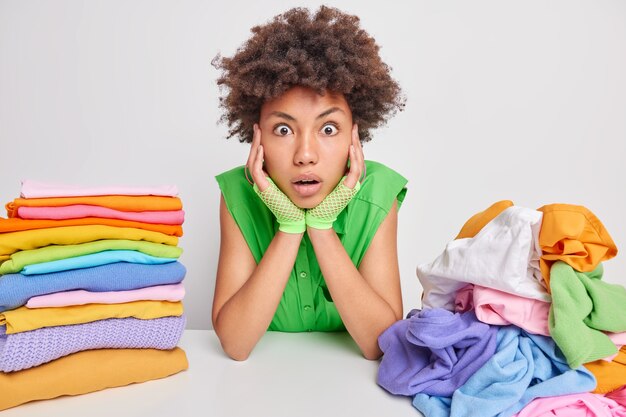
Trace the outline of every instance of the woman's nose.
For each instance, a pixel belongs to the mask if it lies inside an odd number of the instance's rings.
[[[302,165],[313,164],[317,163],[318,159],[317,140],[316,135],[311,133],[306,133],[301,135],[297,140],[296,150],[294,156],[294,163],[297,165]]]

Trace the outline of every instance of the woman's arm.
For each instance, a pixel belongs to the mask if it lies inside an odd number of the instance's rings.
[[[258,266],[255,261],[244,239],[242,234],[228,210],[222,196],[220,204],[220,222],[221,232],[220,251],[212,313],[213,326],[225,352],[234,360],[245,360],[269,326],[279,303],[292,270],[303,234],[292,234],[277,232]]]
[[[395,202],[384,221],[380,225],[357,271],[333,229],[322,230],[309,227],[307,230],[323,275],[333,300],[347,329],[367,359],[378,359],[382,354],[377,342],[378,336],[393,323],[402,318],[403,311],[397,254],[397,202]]]

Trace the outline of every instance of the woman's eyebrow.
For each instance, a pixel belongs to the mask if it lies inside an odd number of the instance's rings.
[[[286,113],[279,111],[274,111],[270,113],[270,116],[274,116],[286,119],[292,121],[296,121],[296,118]],[[333,107],[326,110],[317,116],[316,119],[319,119],[338,111],[344,113],[345,113],[341,108],[337,107]]]
[[[286,119],[292,121],[296,121],[296,119],[292,116],[286,113],[278,111],[274,111],[270,113],[270,116],[275,116]]]
[[[318,115],[316,119],[319,119],[324,117],[328,115],[337,111],[344,113],[345,113],[341,108],[337,107],[333,107],[323,112],[319,115]]]

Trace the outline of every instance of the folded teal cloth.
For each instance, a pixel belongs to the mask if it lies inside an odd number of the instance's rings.
[[[543,336],[530,334],[515,326],[507,326],[498,330],[496,354],[449,397],[436,397],[421,393],[414,396],[413,405],[427,417],[510,417],[536,398],[557,396],[592,391],[596,386],[596,381],[593,375],[583,367],[571,369],[559,349],[551,338]]]
[[[96,292],[129,290],[152,286],[179,283],[185,278],[186,268],[179,261],[160,265],[146,265],[120,262],[117,263],[88,268],[58,272],[36,276],[26,276],[22,274],[7,274],[0,277],[0,312],[13,309],[22,306],[33,296],[78,289]]]
[[[20,273],[26,275],[45,274],[50,273],[98,266],[120,262],[124,262],[151,265],[161,264],[175,262],[177,258],[166,258],[151,256],[135,250],[109,250],[101,252],[46,262],[28,265],[23,268]]]

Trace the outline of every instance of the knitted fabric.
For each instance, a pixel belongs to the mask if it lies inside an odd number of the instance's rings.
[[[288,233],[301,233],[305,231],[305,214],[304,210],[296,206],[276,185],[269,177],[266,177],[270,185],[267,189],[261,192],[256,184],[254,184],[254,190],[260,198],[275,216],[279,225],[279,230]]]
[[[8,335],[4,334],[4,326],[0,326],[0,371],[5,372],[18,371],[36,366],[76,352],[91,349],[116,348],[140,348],[171,349],[176,346],[185,328],[185,316],[143,320],[131,318],[101,320],[84,324],[48,327],[30,331]]]
[[[66,271],[48,274],[36,277],[31,277],[20,274],[9,274],[0,277],[0,312],[16,308],[23,305],[33,296],[78,289],[82,289],[95,292],[128,290],[142,288],[155,285],[174,284],[182,281],[186,272],[185,268],[179,261],[160,265],[149,265],[122,263],[118,263],[83,269]]]
[[[306,211],[305,218],[306,224],[311,227],[318,229],[330,229],[338,216],[357,193],[362,185],[357,181],[355,187],[351,189],[344,184],[346,177],[344,176],[333,191],[325,197],[325,198],[318,206]]]

